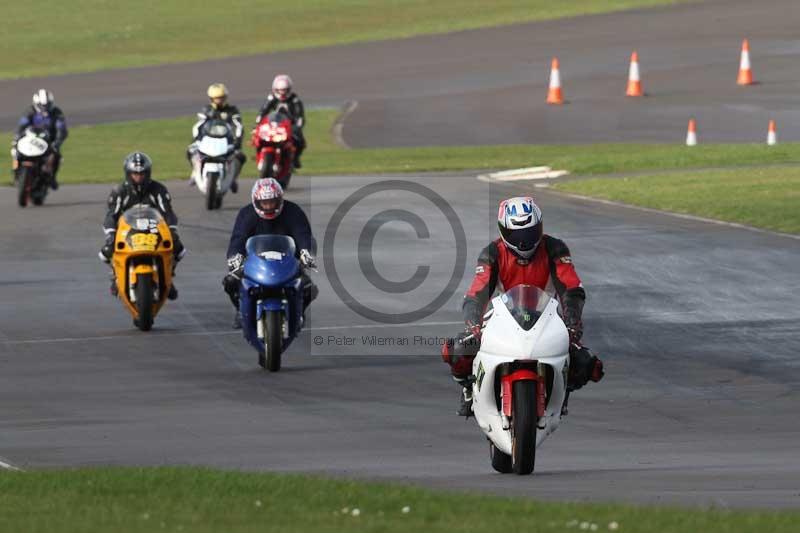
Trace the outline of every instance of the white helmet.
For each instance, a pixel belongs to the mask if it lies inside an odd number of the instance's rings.
[[[291,93],[292,92],[293,84],[290,76],[283,74],[279,74],[274,79],[272,85],[272,94],[281,101],[286,101]]]
[[[516,255],[524,259],[529,259],[534,255],[543,235],[542,212],[534,202],[532,197],[515,197],[500,202],[498,214],[498,225],[501,237],[510,250]]]
[[[52,92],[48,91],[45,89],[39,89],[34,93],[32,97],[32,101],[34,108],[38,111],[45,111],[49,110],[52,106],[54,100]]]

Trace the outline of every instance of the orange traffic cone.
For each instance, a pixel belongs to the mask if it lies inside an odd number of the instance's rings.
[[[634,51],[631,56],[629,72],[629,77],[627,86],[626,95],[632,97],[640,97],[644,95],[640,78],[640,73],[638,59],[638,55],[636,51]]]
[[[751,67],[749,51],[749,43],[747,39],[744,39],[742,45],[740,63],[740,67],[737,82],[738,85],[752,85],[754,81]]]
[[[548,104],[559,105],[564,103],[562,93],[558,58],[552,58],[548,95],[546,101]]]
[[[697,145],[696,120],[693,118],[689,120],[686,141],[686,146],[693,146]]]
[[[777,138],[776,125],[775,120],[770,120],[769,123],[767,139],[767,145],[772,146],[777,144]]]

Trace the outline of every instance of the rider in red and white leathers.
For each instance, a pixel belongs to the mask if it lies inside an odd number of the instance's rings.
[[[558,297],[562,308],[563,319],[570,333],[570,361],[569,390],[577,390],[589,380],[598,381],[604,376],[602,362],[580,343],[583,330],[581,318],[586,295],[580,279],[574,267],[569,249],[563,241],[543,233],[541,211],[531,197],[516,197],[500,202],[498,224],[501,236],[483,249],[479,256],[474,278],[465,296],[462,309],[467,330],[445,346],[442,352],[443,358],[451,367],[453,376],[465,389],[459,414],[467,416],[471,413],[471,390],[468,379],[472,369],[472,361],[478,352],[481,325],[486,308],[499,283],[505,291],[522,284],[535,286]]]

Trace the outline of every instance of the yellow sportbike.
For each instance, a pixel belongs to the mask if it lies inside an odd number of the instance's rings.
[[[172,282],[174,262],[172,237],[169,227],[159,212],[154,208],[144,205],[137,205],[124,212],[118,221],[112,263],[118,295],[133,317],[134,324],[142,331],[150,330],[156,315],[166,300]]]

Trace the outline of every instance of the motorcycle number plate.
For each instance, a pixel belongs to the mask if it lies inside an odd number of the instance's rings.
[[[155,250],[158,243],[158,235],[150,233],[138,233],[131,236],[131,245],[134,250],[140,250],[151,251]]]
[[[260,254],[262,258],[266,259],[267,260],[282,260],[284,255],[280,252],[274,251],[268,251],[261,254]]]

